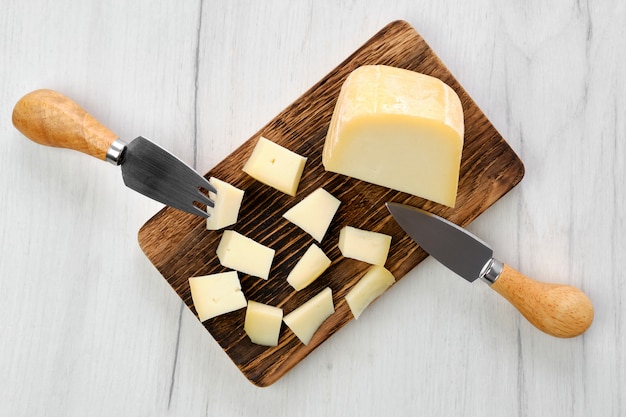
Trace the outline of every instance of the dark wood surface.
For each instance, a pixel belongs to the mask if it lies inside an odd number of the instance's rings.
[[[243,331],[245,309],[206,321],[205,327],[246,377],[257,386],[268,386],[277,380],[353,318],[344,297],[365,271],[369,265],[342,257],[337,247],[339,231],[345,224],[392,235],[392,245],[386,266],[398,280],[425,258],[426,254],[399,228],[384,206],[387,201],[400,202],[424,208],[461,225],[467,225],[517,184],[525,174],[522,162],[419,34],[405,21],[397,21],[389,24],[224,160],[207,173],[246,190],[239,221],[232,229],[277,250],[268,281],[240,274],[243,292],[248,299],[282,307],[285,315],[327,286],[332,289],[336,312],[319,328],[308,347],[303,345],[289,329],[283,325],[278,346],[269,348],[252,344]],[[463,105],[466,128],[456,208],[452,209],[423,199],[324,171],[321,161],[322,149],[333,109],[342,83],[352,70],[364,64],[384,64],[413,70],[440,78],[457,92]],[[139,243],[145,254],[194,313],[188,282],[189,277],[225,271],[214,254],[223,232],[206,230],[204,219],[169,208],[163,208],[139,230]],[[333,262],[330,268],[306,289],[296,292],[286,281],[286,276],[314,239],[281,217],[285,211],[318,187],[323,187],[342,202],[321,247]],[[297,195],[290,197],[255,181],[241,170],[257,140],[262,135],[308,158]]]

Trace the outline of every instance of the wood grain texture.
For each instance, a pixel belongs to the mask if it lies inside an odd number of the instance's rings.
[[[72,149],[105,161],[108,148],[119,137],[97,120],[93,116],[71,99],[55,91],[44,89],[40,89],[27,94],[16,103],[12,116],[12,120],[15,127],[28,138],[37,143],[48,146]]]
[[[539,329],[548,334],[558,337],[566,338],[578,336],[586,331],[592,323],[594,315],[594,309],[588,297],[580,290],[572,286],[540,282],[527,277],[505,263],[500,277],[491,285],[492,289],[501,295],[514,305],[529,322]]]
[[[255,385],[266,386],[273,383],[353,318],[343,297],[366,270],[367,264],[341,257],[337,248],[338,232],[345,224],[392,235],[392,245],[386,266],[398,280],[425,258],[425,254],[401,230],[384,207],[384,202],[393,201],[422,207],[461,225],[468,224],[518,183],[524,175],[523,164],[482,112],[419,34],[405,21],[395,21],[385,27],[331,72],[205,175],[218,177],[246,191],[238,222],[234,228],[241,233],[277,250],[268,282],[247,276],[241,276],[242,288],[248,299],[282,307],[286,314],[326,286],[331,286],[336,312],[320,328],[308,346],[302,345],[291,331],[283,326],[278,347],[269,348],[253,345],[243,331],[244,309],[204,322],[205,326],[245,376]],[[343,81],[352,70],[364,64],[384,64],[413,70],[440,78],[456,91],[463,103],[466,130],[456,208],[452,209],[412,196],[324,171],[321,162],[321,152],[334,105]],[[206,231],[204,220],[166,207],[146,223],[139,232],[139,242],[146,255],[193,312],[193,306],[187,281],[189,277],[224,271],[214,254],[222,232]],[[321,246],[333,262],[325,274],[304,290],[296,293],[284,279],[313,239],[281,217],[284,211],[321,186],[341,200],[342,204]],[[266,137],[308,158],[297,196],[290,197],[267,187],[243,173],[241,169],[261,134]]]
[[[0,133],[5,158],[0,166],[0,329],[0,416],[221,416],[323,416],[364,417],[391,416],[577,417],[626,415],[626,238],[626,82],[625,2],[613,0],[606,2],[515,2],[427,0],[220,2],[159,0],[124,2],[49,0],[3,0],[0,16],[0,115]],[[595,320],[584,336],[560,340],[536,330],[509,303],[482,283],[469,284],[428,257],[355,320],[351,321],[273,385],[262,389],[250,384],[136,244],[138,229],[163,206],[123,186],[119,169],[73,152],[32,144],[10,122],[12,107],[26,92],[46,86],[68,94],[124,138],[149,137],[205,174],[385,25],[398,17],[408,20],[425,39],[524,162],[524,180],[467,227],[494,247],[494,254],[530,276],[583,288],[595,305]]]

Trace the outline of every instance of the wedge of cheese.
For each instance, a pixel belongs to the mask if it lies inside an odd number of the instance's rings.
[[[265,304],[250,300],[248,301],[244,324],[244,330],[253,343],[264,346],[277,346],[281,328],[283,315],[283,309]]]
[[[199,318],[202,322],[211,318],[246,307],[246,300],[241,290],[240,282],[236,271],[230,271],[228,272],[220,273],[197,277],[192,277],[188,279],[190,287],[193,303]]]
[[[243,171],[257,180],[265,184],[291,196],[295,196],[307,158],[301,156],[263,137],[260,136],[251,155],[243,167]]]
[[[296,225],[309,234],[320,243],[329,227],[331,222],[341,203],[339,200],[322,188],[318,188],[295,205],[283,214],[283,217]]]
[[[364,230],[349,226],[346,226],[340,230],[338,248],[344,257],[355,259],[375,265],[384,265],[387,259],[391,243],[391,236],[376,232]]]
[[[326,170],[338,173],[428,199],[451,207],[455,205],[464,135],[464,123],[462,106],[459,97],[450,87],[437,78],[411,71],[382,65],[361,66],[350,74],[343,85],[333,114],[323,150],[322,161]]]
[[[208,230],[218,230],[232,225],[237,222],[239,212],[245,191],[235,187],[228,183],[212,176],[208,182],[215,187],[217,193],[210,192],[209,196],[215,203],[214,207],[207,206],[207,211],[210,216],[207,220],[206,226]]]
[[[287,282],[297,291],[301,290],[309,285],[314,281],[331,265],[331,261],[322,250],[316,244],[312,244],[298,261],[287,277]]]
[[[373,265],[366,272],[356,285],[349,291],[345,298],[355,319],[358,319],[365,308],[373,301],[387,290],[395,281],[395,279],[391,272],[381,266]]]
[[[275,250],[265,246],[233,230],[224,231],[216,252],[219,260],[222,265],[240,272],[267,280],[270,272]]]
[[[303,344],[308,345],[316,331],[327,318],[334,313],[334,306],[332,298],[332,290],[328,287],[282,318],[285,323],[301,341]]]

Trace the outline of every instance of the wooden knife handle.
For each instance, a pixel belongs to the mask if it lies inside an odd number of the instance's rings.
[[[567,285],[552,284],[539,282],[527,277],[504,263],[502,273],[490,287],[514,305],[528,321],[536,327],[546,333],[556,337],[567,338],[578,336],[586,331],[593,321],[594,311],[591,301],[580,289]]]
[[[35,142],[43,145],[71,149],[79,151],[105,161],[106,155],[110,146],[118,137],[72,100],[56,91],[44,89],[31,92],[18,101],[13,110],[12,120],[15,127],[28,138]]]

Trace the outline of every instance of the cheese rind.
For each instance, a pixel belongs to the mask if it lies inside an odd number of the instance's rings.
[[[361,314],[366,307],[389,288],[395,281],[395,279],[391,272],[379,265],[372,265],[366,272],[356,285],[351,289],[345,297],[346,301],[350,308],[355,319],[358,319]]]
[[[253,343],[264,346],[277,346],[283,317],[283,309],[265,304],[250,300],[248,301],[244,324],[244,330]]]
[[[275,250],[261,244],[233,230],[225,230],[216,251],[220,263],[225,267],[267,280],[275,252]]]
[[[382,65],[369,65],[357,68],[348,77],[343,85],[333,114],[323,150],[322,161],[326,170],[338,173],[422,197],[451,207],[455,206],[464,134],[464,122],[461,102],[454,90],[437,78],[411,71]]]
[[[256,145],[251,155],[243,167],[243,171],[257,180],[265,184],[291,196],[295,196],[307,158],[289,150],[263,137],[259,137]]]
[[[334,313],[334,306],[332,298],[332,290],[328,287],[282,318],[285,323],[301,341],[303,344],[308,345],[316,331],[327,318]]]
[[[318,188],[284,213],[282,216],[312,236],[316,241],[321,242],[329,227],[331,222],[341,203],[342,202],[322,188]]]
[[[314,281],[331,265],[331,261],[321,249],[316,244],[312,244],[298,261],[287,277],[287,282],[297,291],[301,290],[309,285]]]
[[[206,226],[208,230],[218,230],[232,225],[237,222],[239,212],[244,195],[244,191],[226,182],[212,176],[208,182],[215,187],[217,193],[209,192],[209,196],[215,203],[214,207],[207,206],[207,211],[210,216],[207,220]]]
[[[241,290],[240,282],[236,271],[228,271],[228,272],[213,274],[205,276],[193,277],[188,279],[194,306],[201,322],[220,315],[246,307],[246,300],[244,295]]]
[[[340,230],[338,247],[343,256],[376,265],[384,265],[387,259],[391,243],[391,236],[376,232],[364,230],[349,226],[346,226]]]

